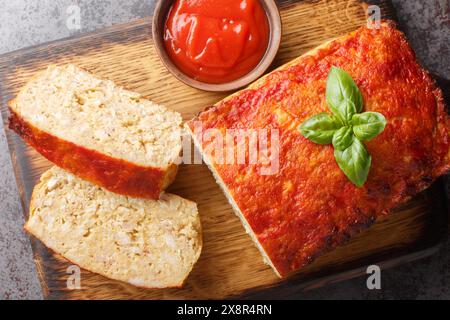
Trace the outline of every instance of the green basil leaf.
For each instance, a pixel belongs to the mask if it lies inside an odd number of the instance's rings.
[[[344,150],[340,150],[336,149],[334,151],[335,158],[340,168],[352,183],[358,187],[362,187],[366,181],[370,169],[371,163],[371,157],[365,147],[363,143],[358,139],[354,138],[352,143],[349,147]]]
[[[300,125],[298,129],[304,137],[318,144],[328,144],[332,143],[332,139],[334,134],[342,125],[335,117],[327,113],[320,113],[308,119]]]
[[[361,114],[355,114],[352,119],[353,131],[357,138],[363,141],[369,141],[377,136],[384,131],[387,122],[385,118],[382,114],[375,112],[366,112]]]
[[[343,113],[344,118],[344,122],[349,125],[351,121],[353,116],[358,113],[355,105],[352,101],[348,100],[347,100],[340,106],[339,110]]]
[[[361,92],[352,78],[348,73],[341,69],[333,66],[330,71],[327,82],[326,95],[327,103],[332,113],[346,123],[350,122],[353,115],[362,111],[363,105],[363,100]]]
[[[352,144],[354,136],[352,128],[348,126],[345,126],[336,131],[333,137],[332,143],[335,149],[339,150],[341,151],[346,149]]]

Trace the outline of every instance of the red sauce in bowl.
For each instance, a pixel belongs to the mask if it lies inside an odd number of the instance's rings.
[[[218,84],[233,81],[247,74],[257,66],[263,57],[268,47],[270,30],[267,16],[265,11],[258,0],[176,0],[170,11],[165,25],[164,40],[167,53],[178,68],[189,77],[202,82]]]

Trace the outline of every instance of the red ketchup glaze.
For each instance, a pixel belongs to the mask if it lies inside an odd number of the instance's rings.
[[[13,130],[46,158],[58,166],[78,176],[83,179],[100,186],[112,192],[133,197],[149,199],[158,199],[166,184],[165,180],[168,179],[170,183],[174,177],[165,178],[165,172],[157,168],[143,167],[129,162],[125,160],[118,159],[102,154],[98,152],[59,138],[35,127],[21,118],[11,109],[9,109],[10,113],[9,124],[9,128]]]
[[[311,54],[303,56],[272,73],[248,88],[210,107],[187,123],[202,147],[206,156],[229,191],[251,229],[279,274],[284,276],[310,263],[319,256],[347,242],[350,237],[367,228],[390,211],[430,185],[433,180],[450,170],[450,118],[447,114],[442,93],[436,86],[430,76],[417,63],[414,53],[402,33],[396,30],[393,23],[384,22],[380,29],[362,28],[332,42]],[[306,119],[321,112],[327,112],[326,87],[328,73],[332,65],[341,67],[352,75],[363,95],[364,111],[382,112],[388,122],[385,132],[365,145],[372,157],[372,164],[367,182],[362,189],[355,187],[341,171],[334,158],[333,147],[315,144],[302,136],[296,128]],[[265,128],[279,130],[278,159],[279,170],[273,175],[262,175],[257,171],[264,165],[250,163],[247,145],[245,164],[224,164],[211,147],[211,140],[205,139],[205,130],[218,129],[222,131],[237,129]],[[222,154],[238,154],[237,144],[225,145]],[[196,122],[201,123],[202,131],[195,131]]]
[[[202,82],[219,84],[233,81],[247,74],[256,67],[264,55],[268,46],[270,29],[268,19],[264,10],[258,0],[176,0],[170,11],[165,26],[164,40],[167,53],[178,68],[188,76]]]

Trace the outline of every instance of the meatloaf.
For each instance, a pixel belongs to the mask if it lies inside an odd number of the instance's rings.
[[[264,77],[249,87],[208,108],[186,124],[196,143],[231,203],[268,263],[279,276],[285,276],[312,262],[318,256],[346,242],[350,237],[373,224],[378,217],[386,215],[395,207],[429,186],[438,177],[450,169],[449,137],[450,121],[445,109],[442,93],[430,76],[418,63],[414,53],[401,32],[389,21],[384,21],[379,29],[361,28],[349,34],[329,42],[307,53]],[[303,137],[297,127],[308,118],[322,112],[328,112],[325,93],[327,77],[332,65],[341,68],[348,72],[361,90],[364,102],[364,111],[379,112],[385,116],[387,124],[383,133],[365,144],[372,157],[372,166],[366,183],[359,189],[341,171],[333,156],[333,146],[316,144]],[[246,129],[267,130],[266,149],[277,151],[267,153],[278,165],[273,172],[266,171],[269,162],[252,161],[250,152],[243,152],[246,162],[223,162],[223,154],[231,155],[238,154],[238,148],[244,141],[234,136],[234,144],[224,144],[225,153],[211,146],[212,134],[204,135],[211,128],[225,137],[230,130]]]

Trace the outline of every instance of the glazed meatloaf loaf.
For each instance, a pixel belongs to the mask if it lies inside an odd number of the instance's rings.
[[[370,226],[378,217],[388,214],[390,210],[429,186],[435,179],[450,170],[450,121],[445,109],[442,93],[436,86],[429,74],[420,67],[403,34],[396,29],[393,23],[384,21],[379,29],[361,28],[347,35],[325,44],[271,73],[246,89],[229,97],[204,111],[186,125],[237,213],[266,259],[278,275],[284,276],[310,263],[318,256],[345,242],[354,234]],[[360,188],[355,186],[340,169],[334,157],[333,145],[319,145],[303,137],[298,128],[305,120],[321,112],[329,112],[326,101],[326,81],[332,65],[341,68],[350,74],[362,93],[365,111],[374,111],[383,114],[387,121],[384,132],[365,145],[373,159],[367,182]],[[226,136],[230,129],[267,129],[266,149],[278,151],[268,153],[275,165],[272,171],[261,172],[269,167],[270,161],[250,162],[249,152],[245,153],[245,163],[225,163],[221,158],[223,154],[237,154],[239,142],[224,145],[225,153],[212,146],[211,131],[204,137],[208,129],[213,129]],[[277,132],[279,138],[272,140],[272,135]]]
[[[30,216],[25,229],[43,242],[47,247],[83,268],[110,278],[126,282],[137,286],[150,288],[180,287],[199,257],[202,246],[201,226],[196,204],[175,195],[164,193],[159,200],[137,199],[115,194],[81,179],[57,167],[54,167],[42,175],[40,183],[35,187],[30,205]]]
[[[10,127],[40,153],[55,164],[91,182],[117,193],[137,197],[157,199],[162,191],[173,181],[177,170],[176,161],[181,151],[181,116],[177,113],[143,98],[139,94],[131,92],[117,86],[111,81],[101,79],[73,65],[66,65],[61,67],[53,66],[33,78],[10,104]]]

